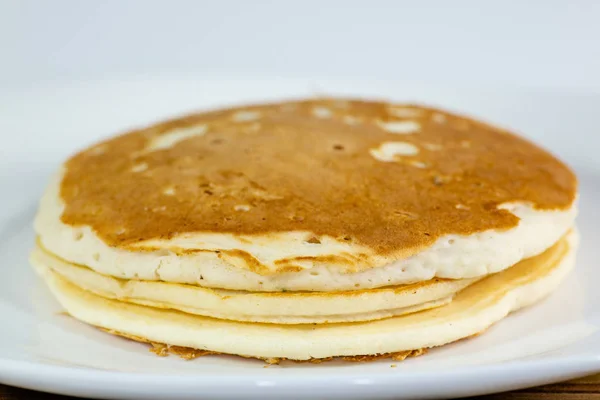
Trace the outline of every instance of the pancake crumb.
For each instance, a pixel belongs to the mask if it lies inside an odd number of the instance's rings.
[[[156,343],[151,343],[150,342],[151,346],[149,349],[149,351],[155,354],[160,357],[167,357],[169,354],[169,348],[167,345]]]
[[[311,236],[306,242],[312,244],[321,244],[321,241],[316,237],[315,236]]]

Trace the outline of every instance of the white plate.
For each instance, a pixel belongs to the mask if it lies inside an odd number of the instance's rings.
[[[456,397],[516,389],[568,379],[600,371],[600,309],[598,255],[600,215],[595,208],[600,202],[600,168],[597,111],[600,107],[599,96],[569,93],[500,91],[477,92],[447,88],[412,87],[408,84],[372,82],[227,81],[165,80],[150,81],[102,82],[14,91],[0,94],[0,189],[0,274],[0,383],[77,396],[128,399],[253,397],[258,398],[413,398]],[[465,111],[524,132],[560,155],[575,167],[581,179],[581,212],[579,223],[583,241],[576,270],[546,301],[509,317],[478,337],[434,350],[424,356],[399,363],[393,369],[389,360],[360,364],[333,362],[316,365],[292,363],[264,368],[263,362],[226,357],[205,357],[187,362],[175,357],[159,358],[147,351],[146,346],[108,335],[59,313],[60,308],[28,266],[27,254],[33,243],[31,223],[44,184],[60,160],[73,151],[101,137],[129,127],[193,109],[255,99],[315,94],[316,87],[320,93],[349,93],[389,97],[400,100],[421,100]]]

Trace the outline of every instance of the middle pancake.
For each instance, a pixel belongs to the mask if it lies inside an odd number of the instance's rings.
[[[453,280],[434,279],[414,284],[362,290],[330,292],[255,292],[214,289],[185,284],[171,283],[159,281],[127,280],[101,274],[86,267],[67,262],[49,252],[38,243],[32,255],[32,263],[39,264],[49,268],[80,288],[107,298],[160,308],[174,309],[192,314],[239,321],[286,324],[353,322],[375,320],[419,311],[447,304],[454,295],[481,278]]]

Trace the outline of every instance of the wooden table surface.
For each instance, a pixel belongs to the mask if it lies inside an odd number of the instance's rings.
[[[515,400],[556,400],[560,399],[569,400],[600,400],[600,374],[568,382],[510,392],[494,395],[473,397],[469,400],[498,400],[502,399]],[[34,399],[49,400],[73,400],[76,398],[70,397],[47,394],[0,385],[0,400],[17,400]]]

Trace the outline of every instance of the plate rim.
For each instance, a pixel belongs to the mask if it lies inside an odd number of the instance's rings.
[[[430,391],[419,396],[418,388],[431,382],[432,371],[417,371],[393,370],[367,374],[356,371],[342,371],[320,376],[315,369],[301,377],[290,375],[279,376],[270,373],[279,369],[259,369],[260,373],[241,372],[218,376],[212,375],[206,376],[191,374],[182,375],[110,371],[85,367],[58,366],[34,362],[0,358],[0,380],[6,384],[34,390],[39,390],[68,395],[113,396],[126,394],[126,398],[136,398],[141,395],[156,398],[169,394],[177,395],[186,394],[197,396],[196,389],[203,389],[208,396],[242,393],[252,396],[285,394],[294,389],[330,389],[351,388],[352,391],[377,388],[381,391],[403,388],[405,393],[394,392],[395,396],[409,395],[413,398],[434,398],[435,394]],[[580,354],[530,360],[518,360],[482,365],[461,367],[435,371],[436,385],[442,388],[451,386],[458,395],[478,395],[519,389],[581,377],[600,371],[600,358],[600,354]],[[596,339],[600,346],[600,334]],[[234,378],[236,385],[230,385]]]

